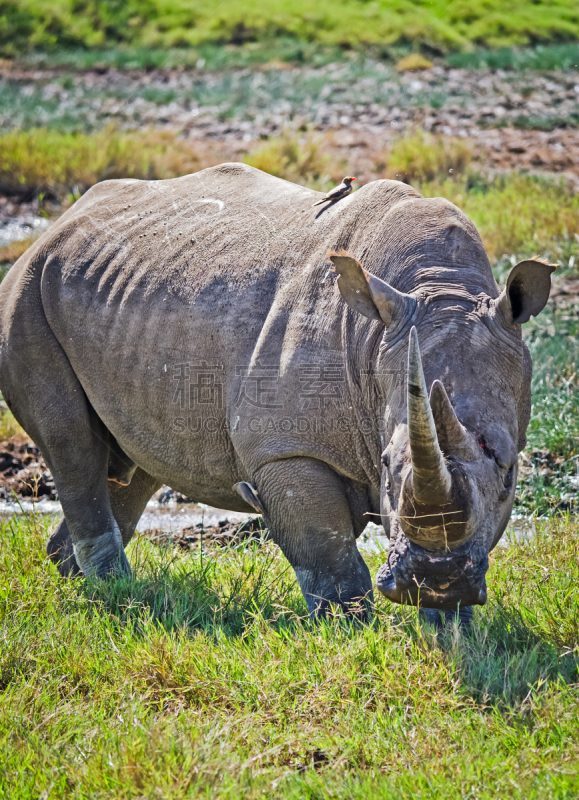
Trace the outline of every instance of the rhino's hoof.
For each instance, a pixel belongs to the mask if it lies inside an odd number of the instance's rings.
[[[85,577],[95,577],[104,579],[113,575],[131,575],[130,566],[123,547],[120,532],[115,530],[94,538],[81,540],[75,543],[74,552],[76,559]]]
[[[69,578],[76,577],[81,575],[81,571],[77,563],[71,538],[67,528],[60,525],[51,533],[46,546],[47,555],[55,565],[61,576]]]
[[[442,611],[438,609],[420,608],[419,613],[419,621],[431,625],[438,631],[458,621],[460,628],[464,629],[468,629],[471,624],[473,616],[473,606],[468,606],[457,609]]]

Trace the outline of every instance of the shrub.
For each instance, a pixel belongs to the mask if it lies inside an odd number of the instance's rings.
[[[418,132],[400,139],[394,143],[390,149],[386,151],[384,158],[385,164],[385,177],[393,178],[414,184],[432,181],[437,178],[444,179],[449,175],[456,176],[464,172],[473,160],[473,151],[469,142],[462,140],[437,137],[421,132]]]
[[[396,67],[397,71],[416,71],[429,69],[433,66],[432,62],[419,53],[414,52],[397,62]]]
[[[0,193],[25,196],[42,191],[60,197],[69,192],[79,195],[95,183],[107,179],[125,177],[141,179],[163,179],[199,170],[199,159],[190,143],[176,138],[173,133],[155,131],[124,134],[109,126],[103,130],[92,135],[73,133],[65,134],[45,129],[8,132],[0,136]]]
[[[271,139],[248,154],[244,159],[245,163],[277,177],[311,186],[317,187],[330,181],[330,157],[322,152],[322,137],[309,134],[301,138],[292,136],[288,131],[278,138]]]

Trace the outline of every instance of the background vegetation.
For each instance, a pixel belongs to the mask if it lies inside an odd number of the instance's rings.
[[[497,261],[504,254],[538,254],[567,262],[577,250],[579,227],[579,198],[566,180],[515,173],[490,178],[477,171],[472,145],[465,141],[432,136],[418,132],[401,138],[385,148],[374,166],[383,177],[403,180],[416,186],[426,196],[443,196],[463,209],[475,222],[491,259]],[[216,153],[209,155],[197,143],[168,131],[146,131],[124,132],[110,126],[94,134],[66,133],[40,128],[24,131],[18,130],[0,134],[0,192],[25,198],[48,195],[68,203],[98,181],[120,177],[155,179],[176,177],[216,163]],[[348,172],[348,162],[330,157],[331,136],[313,133],[298,134],[286,132],[280,136],[252,146],[244,160],[249,164],[279,177],[321,190],[327,188]]]
[[[106,69],[132,70],[179,69],[202,69],[206,71],[220,69],[250,68],[259,65],[309,64],[316,67],[343,62],[365,61],[368,57],[399,63],[406,57],[422,58],[421,67],[417,61],[414,68],[425,68],[430,60],[456,68],[497,69],[516,71],[531,70],[574,70],[579,64],[579,44],[574,41],[561,44],[466,49],[447,53],[435,46],[422,44],[420,38],[412,44],[361,44],[345,47],[338,44],[324,44],[317,41],[304,41],[291,36],[279,35],[272,39],[268,38],[239,44],[221,44],[209,41],[193,46],[170,47],[144,46],[124,43],[89,49],[73,46],[45,45],[40,49],[30,49],[32,44],[18,49],[5,42],[0,52],[6,57],[4,65],[9,66],[13,62],[24,67],[73,70]],[[421,48],[428,56],[420,55]]]
[[[0,193],[20,196],[24,198],[47,193],[62,200],[69,194],[79,196],[91,186],[103,180],[124,177],[147,179],[163,179],[190,173],[200,168],[200,160],[193,146],[172,133],[159,131],[126,133],[110,126],[92,135],[59,132],[45,129],[19,130],[0,135]]]
[[[309,0],[227,0],[221,3],[211,3],[206,0],[128,0],[122,3],[110,0],[3,0],[0,4],[0,48],[5,56],[14,56],[24,51],[67,47],[100,48],[121,43],[147,47],[153,46],[168,47],[214,42],[238,44],[273,39],[281,35],[303,41],[352,47],[368,43],[383,47],[398,43],[409,44],[417,40],[439,51],[451,48],[462,50],[478,45],[495,47],[568,41],[579,37],[579,11],[575,0],[488,0],[483,4],[468,0],[450,3],[445,0],[319,0],[314,3]]]

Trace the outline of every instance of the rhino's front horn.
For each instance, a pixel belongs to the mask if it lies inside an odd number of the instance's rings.
[[[412,466],[412,491],[415,501],[421,505],[430,506],[440,506],[449,503],[451,498],[451,476],[446,466],[439,443],[435,424],[430,404],[423,371],[416,328],[412,327],[410,334],[408,357],[408,373],[407,400],[408,426]]]

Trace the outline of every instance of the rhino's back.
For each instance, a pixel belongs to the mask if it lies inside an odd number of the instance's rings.
[[[321,194],[242,164],[234,163],[211,168],[181,178],[159,181],[115,180],[98,184],[88,191],[43,238],[54,254],[62,255],[64,278],[68,281],[73,274],[91,277],[98,273],[101,282],[110,288],[112,298],[116,293],[149,292],[158,286],[175,285],[183,297],[191,300],[209,284],[221,278],[242,288],[255,281],[262,281],[270,271],[283,272],[284,281],[293,279],[292,266],[303,269],[309,256],[319,251],[324,257],[330,247],[350,246],[352,239],[383,245],[380,228],[385,216],[399,202],[408,199],[424,200],[413,188],[395,181],[377,181],[337,203],[324,207],[311,207]]]
[[[121,363],[124,376],[130,373],[130,364],[140,374],[152,354],[163,359],[163,368],[187,356],[229,365],[232,371],[243,369],[257,355],[280,363],[282,343],[286,349],[320,344],[334,350],[340,348],[342,301],[331,280],[325,280],[328,250],[375,238],[378,222],[391,205],[405,196],[420,197],[412,188],[393,182],[377,182],[325,210],[311,207],[320,194],[240,164],[227,164],[170,181],[111,181],[95,186],[45,236],[42,281],[42,301],[47,320],[85,386]]]

